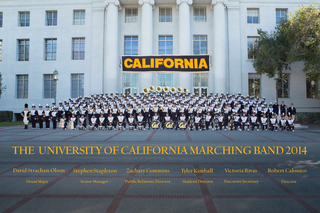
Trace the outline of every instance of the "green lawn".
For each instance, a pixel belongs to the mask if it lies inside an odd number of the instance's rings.
[[[21,121],[17,121],[19,122],[0,122],[0,127],[14,126],[19,125],[23,125],[25,124]]]

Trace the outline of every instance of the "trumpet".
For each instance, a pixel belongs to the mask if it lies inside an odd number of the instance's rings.
[[[183,88],[185,89],[183,90],[186,95],[188,93],[188,89],[187,88]]]
[[[150,86],[149,87],[149,91],[152,92],[154,91],[154,86],[152,85]]]
[[[175,87],[171,87],[170,91],[172,92],[170,93],[175,93],[176,92],[176,88]]]
[[[163,88],[164,92],[167,92],[165,93],[169,92],[169,87],[166,86]]]
[[[158,86],[157,86],[156,90],[157,92],[161,92],[162,91],[162,87]]]
[[[178,92],[182,92],[182,88],[180,87],[178,87],[177,90]]]
[[[143,90],[144,94],[147,94],[149,92],[148,88],[144,88]]]

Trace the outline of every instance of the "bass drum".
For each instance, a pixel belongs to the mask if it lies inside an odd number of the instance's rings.
[[[174,127],[174,122],[172,121],[167,121],[165,124],[165,128],[168,129],[173,129]]]
[[[180,121],[178,124],[179,129],[185,130],[187,127],[187,122],[185,121]]]
[[[152,121],[151,124],[151,128],[154,129],[159,129],[160,127],[160,122],[158,121]]]

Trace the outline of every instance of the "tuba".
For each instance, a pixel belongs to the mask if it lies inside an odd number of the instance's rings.
[[[165,86],[163,89],[163,91],[167,93],[168,91],[169,93],[169,87]]]
[[[188,89],[186,88],[185,87],[183,91],[186,95],[188,93]]]
[[[178,87],[177,90],[179,93],[182,92],[182,88],[180,87]]]
[[[144,94],[147,94],[149,92],[148,88],[144,88],[143,90]]]
[[[157,92],[161,92],[162,91],[162,87],[158,86],[157,86],[156,90]]]
[[[149,91],[152,92],[154,91],[154,86],[152,85],[150,86],[149,87]]]
[[[171,87],[170,91],[172,92],[170,93],[175,93],[176,92],[176,88],[175,87]]]

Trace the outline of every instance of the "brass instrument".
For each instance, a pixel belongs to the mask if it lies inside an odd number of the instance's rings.
[[[147,94],[149,92],[148,88],[144,88],[143,90],[144,94]]]
[[[170,91],[172,92],[170,93],[175,93],[176,92],[176,88],[175,87],[171,87]]]
[[[120,113],[121,112],[119,108],[118,113]]]
[[[188,89],[187,88],[183,88],[185,89],[183,90],[186,95],[188,93]]]
[[[178,92],[182,92],[182,88],[180,87],[178,87],[177,90]]]
[[[169,87],[165,86],[163,89],[163,91],[167,93],[168,91],[169,93]]]
[[[154,107],[152,107],[152,111],[154,111]]]
[[[159,109],[161,109],[161,106],[158,106]]]
[[[162,87],[158,86],[157,86],[156,90],[157,92],[161,92],[162,91]]]
[[[154,91],[154,86],[152,85],[150,86],[149,87],[149,91],[152,92]]]

